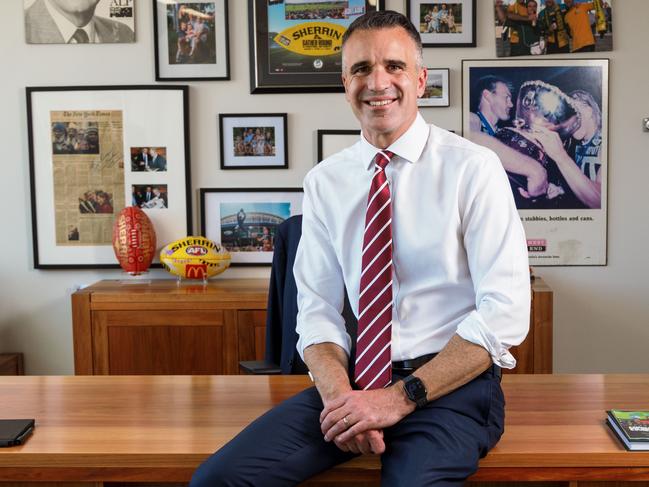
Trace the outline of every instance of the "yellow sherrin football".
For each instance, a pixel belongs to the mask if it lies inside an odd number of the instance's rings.
[[[231,258],[230,254],[218,244],[202,236],[189,236],[166,245],[161,251],[160,260],[163,266],[168,272],[181,278],[194,279],[205,279],[221,273],[227,269],[230,264]]]

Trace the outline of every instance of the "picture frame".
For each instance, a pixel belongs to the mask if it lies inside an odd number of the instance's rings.
[[[287,113],[251,114],[228,114],[220,113],[219,118],[220,148],[220,169],[288,169],[288,142]]]
[[[526,232],[530,265],[542,266],[607,265],[607,214],[609,59],[549,59],[536,57],[532,59],[482,60],[464,60],[462,68],[462,128],[465,137],[492,150],[498,155],[508,177],[513,196]]]
[[[565,20],[567,9],[564,2],[558,1],[548,9],[545,4],[545,0],[539,0],[533,5],[517,5],[515,0],[493,0],[496,53],[496,57],[541,56],[552,54],[569,54],[579,56],[584,52],[601,52],[613,50],[612,18],[613,1],[593,2],[594,9],[590,12],[582,6],[573,10],[570,15],[570,21]],[[517,20],[508,19],[508,12],[517,15],[521,18],[530,20]],[[584,24],[591,25],[591,30],[577,27]],[[586,2],[575,2],[576,6]]]
[[[153,12],[155,63],[155,81],[207,81],[230,80],[228,0],[153,0]]]
[[[291,216],[302,214],[303,188],[200,188],[201,226],[202,235],[220,245],[231,254],[231,265],[236,266],[271,265],[273,256],[274,238],[277,226]]]
[[[79,3],[61,2],[62,7],[69,5],[70,10],[66,11],[61,20],[55,18],[52,7],[47,4],[47,0],[23,0],[25,31],[25,43],[30,44],[70,44],[74,51],[76,44],[123,43],[136,43],[135,26],[135,0],[122,0],[118,2],[111,0],[98,0],[94,2],[83,2]],[[81,26],[68,24],[69,30],[64,27],[66,14],[70,19],[76,16],[87,19],[87,23]]]
[[[406,15],[420,32],[423,47],[476,47],[476,0],[453,0],[449,2],[441,2],[437,0],[406,0]],[[447,5],[447,11],[443,12],[442,5]]]
[[[317,129],[317,158],[316,163],[318,163],[330,156],[352,145],[359,140],[360,133],[361,133],[360,129],[338,130],[340,129]]]
[[[302,20],[294,18],[301,16],[300,8],[305,2],[293,2],[289,0],[248,0],[250,67],[250,90],[251,94],[268,93],[343,92],[341,77],[341,55],[342,35],[352,21],[370,9],[384,10],[384,0],[333,0],[331,4],[340,4],[325,12],[315,11],[313,5],[308,8],[314,11],[306,12],[309,16],[315,15],[316,19]]]
[[[34,268],[42,269],[119,268],[112,246],[113,223],[121,208],[134,204],[142,207],[154,226],[159,247],[192,233],[188,104],[188,86],[138,86],[26,87]],[[133,154],[143,147],[151,149],[148,170],[134,170]],[[142,123],[142,113],[146,114],[147,123]]]
[[[450,72],[449,68],[426,68],[428,73],[426,87],[423,96],[417,99],[417,107],[450,107],[450,85],[449,80]]]

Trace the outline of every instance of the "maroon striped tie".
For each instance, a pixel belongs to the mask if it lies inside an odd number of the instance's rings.
[[[381,151],[374,157],[375,170],[368,197],[362,255],[362,271],[360,281],[358,331],[355,370],[355,382],[362,389],[377,389],[389,385],[391,380],[391,356],[392,286],[392,233],[391,228],[392,216],[390,191],[385,173],[385,168],[394,154],[388,151]]]

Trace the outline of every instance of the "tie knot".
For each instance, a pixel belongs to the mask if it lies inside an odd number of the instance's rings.
[[[72,38],[76,40],[77,43],[89,43],[89,37],[85,30],[81,29],[77,29],[72,37]]]
[[[390,161],[394,154],[390,151],[385,150],[383,151],[379,151],[375,156],[373,161],[375,165],[381,167],[379,168],[384,169]]]

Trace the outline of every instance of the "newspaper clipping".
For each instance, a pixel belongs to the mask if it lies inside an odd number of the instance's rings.
[[[51,111],[53,177],[56,238],[56,246],[111,245],[114,217],[125,207],[124,198],[125,190],[123,152],[123,124],[121,111],[90,110],[86,111]]]

